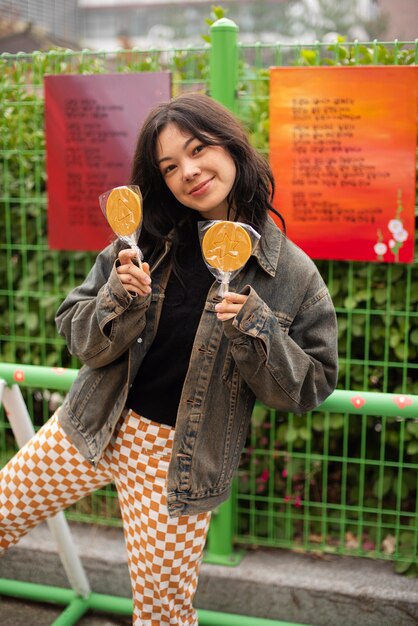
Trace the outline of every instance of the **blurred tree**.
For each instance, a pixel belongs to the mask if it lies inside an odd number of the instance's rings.
[[[248,8],[248,18],[251,23],[251,28],[255,34],[267,33],[272,31],[286,34],[291,31],[294,20],[289,7],[293,4],[293,0],[279,0],[279,2],[272,3],[271,0],[260,0],[250,4]]]
[[[383,37],[387,27],[387,15],[376,12],[375,16],[368,17],[361,11],[360,0],[322,0],[291,0],[288,4],[288,13],[294,17],[291,34],[296,36],[305,33],[313,33],[316,39],[321,40],[329,38],[335,34],[346,37],[351,40],[356,39],[371,39]]]

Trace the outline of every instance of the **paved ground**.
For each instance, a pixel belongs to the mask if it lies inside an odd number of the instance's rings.
[[[61,612],[60,608],[49,605],[40,604],[0,597],[0,622],[1,626],[51,626],[54,620],[58,618]],[[114,615],[96,614],[89,613],[78,622],[78,626],[132,626],[131,618],[127,617],[115,617]]]
[[[331,556],[316,557],[283,550],[259,550],[248,552],[238,567],[203,564],[195,604],[201,609],[234,614],[248,615],[315,626],[418,626],[418,580],[395,575],[393,563],[368,559]],[[81,525],[71,525],[74,542],[81,557],[92,589],[97,593],[126,597],[131,595],[125,547],[121,530]],[[59,559],[55,545],[47,528],[39,526],[0,559],[0,577],[68,588],[68,580]],[[60,613],[58,608],[0,598],[0,626],[50,626]],[[95,613],[84,616],[77,626],[130,626],[130,618]]]

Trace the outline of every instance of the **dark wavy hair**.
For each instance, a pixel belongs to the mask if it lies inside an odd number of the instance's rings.
[[[143,196],[144,212],[143,225],[140,238],[140,244],[155,244],[166,238],[170,231],[174,232],[174,252],[186,239],[196,221],[196,212],[178,202],[167,186],[158,166],[156,153],[157,141],[161,132],[168,124],[173,123],[182,131],[190,134],[206,145],[221,146],[229,152],[235,164],[236,174],[233,186],[228,196],[228,218],[234,208],[234,221],[240,221],[250,225],[262,235],[269,211],[276,213],[285,231],[284,219],[272,206],[274,191],[274,181],[270,166],[266,159],[252,147],[242,126],[229,110],[206,95],[195,93],[188,93],[154,107],[146,119],[140,131],[132,166],[131,184],[139,185]]]

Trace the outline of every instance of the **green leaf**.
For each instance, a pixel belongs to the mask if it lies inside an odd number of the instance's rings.
[[[32,333],[38,329],[39,322],[39,318],[37,313],[33,312],[31,312],[26,316],[28,330]]]
[[[252,421],[255,426],[260,426],[268,419],[269,415],[269,410],[264,406],[257,404],[256,404],[253,410],[252,417]]]
[[[418,568],[416,563],[412,563],[405,574],[408,578],[416,578],[418,575]]]
[[[406,429],[408,433],[409,433],[418,439],[418,421],[408,420],[406,425]]]
[[[319,413],[315,413],[312,420],[312,425],[313,429],[317,431],[322,432],[324,431],[325,418],[323,414]]]
[[[406,549],[407,553],[414,544],[414,533],[409,531],[402,531],[399,536],[399,540],[401,548],[401,551],[405,552],[405,548]]]
[[[317,57],[317,55],[315,51],[305,49],[301,51],[301,57],[307,61],[309,65],[314,65]]]
[[[395,572],[399,574],[405,574],[408,570],[411,565],[412,565],[412,561],[396,561],[395,564]]]
[[[307,441],[311,440],[312,436],[311,430],[305,427],[302,427],[298,429],[299,438],[300,437],[303,441]]]
[[[350,297],[345,298],[344,303],[345,308],[349,310],[354,309],[356,308],[357,302],[356,298],[352,296],[348,296]]]
[[[386,476],[381,477],[374,483],[373,488],[373,493],[376,497],[385,496],[389,491],[393,483],[393,476],[389,474],[384,475]]]
[[[294,429],[294,428],[289,426],[287,429],[285,437],[285,439],[287,443],[291,443],[295,442],[298,437],[298,430]]]
[[[408,485],[403,481],[401,482],[398,477],[398,479],[394,481],[393,488],[393,493],[402,500],[404,500],[408,497],[409,491]]]
[[[331,414],[329,420],[330,428],[334,430],[336,430],[342,428],[344,424],[344,415],[340,414]]]
[[[418,441],[413,441],[409,443],[406,449],[407,454],[412,455],[418,454]]]
[[[396,346],[394,351],[397,358],[401,361],[407,360],[408,354],[407,346],[406,346],[404,342],[400,343]]]
[[[394,348],[398,346],[401,340],[401,335],[395,330],[394,329],[391,333],[389,340],[389,343],[390,347]]]
[[[373,292],[373,297],[375,301],[378,305],[381,305],[385,303],[387,299],[387,294],[386,287],[379,289],[374,289]]]

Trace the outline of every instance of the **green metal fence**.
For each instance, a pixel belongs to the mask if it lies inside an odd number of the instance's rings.
[[[57,336],[53,320],[57,307],[72,286],[82,281],[93,261],[92,254],[50,251],[46,239],[45,143],[43,125],[43,77],[47,74],[151,71],[164,69],[172,72],[174,94],[189,90],[206,91],[232,108],[246,125],[254,146],[268,155],[268,111],[269,65],[304,65],[417,64],[418,42],[312,44],[303,46],[259,45],[239,45],[235,25],[225,21],[211,28],[212,45],[176,50],[121,50],[115,53],[58,51],[0,56],[0,167],[2,183],[0,194],[0,303],[3,323],[0,329],[0,361],[60,367],[79,367],[78,363],[68,355],[63,340]],[[417,419],[342,411],[314,412],[303,416],[283,415],[259,405],[254,412],[252,429],[237,481],[237,509],[235,513],[235,540],[241,544],[290,547],[397,559],[405,570],[417,563],[418,426]],[[340,389],[393,393],[399,398],[418,393],[418,259],[411,265],[388,265],[377,263],[317,262],[334,298],[339,324]],[[111,487],[74,507],[67,515],[73,519],[120,525],[117,499]],[[26,391],[27,405],[38,427],[61,401],[63,391],[33,388]],[[8,458],[15,449],[5,417],[0,418],[0,463]]]

